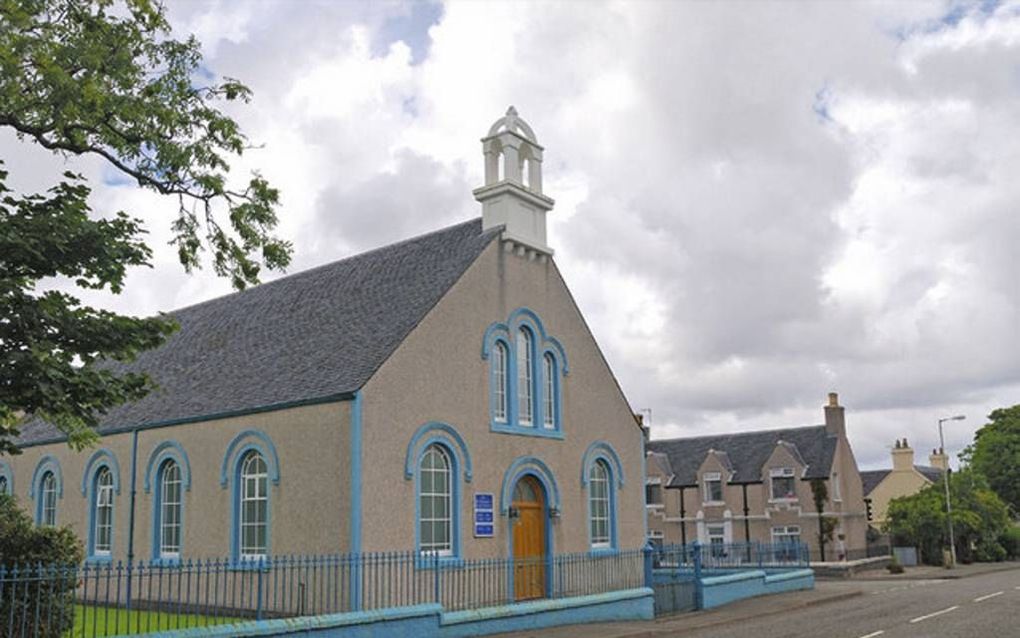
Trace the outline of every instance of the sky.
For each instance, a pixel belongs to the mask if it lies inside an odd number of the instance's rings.
[[[946,425],[946,448],[955,457],[994,408],[1020,403],[1020,84],[1020,3],[936,2],[854,3],[812,2],[529,2],[371,3],[174,0],[167,10],[177,36],[195,34],[202,44],[207,73],[241,79],[255,91],[252,103],[228,109],[258,148],[233,165],[238,181],[255,168],[282,190],[279,234],[294,242],[293,272],[481,215],[470,191],[482,183],[481,137],[512,103],[545,146],[544,188],[558,202],[549,217],[550,244],[568,284],[635,410],[649,410],[653,438],[821,423],[827,391],[839,391],[856,457],[862,469],[889,466],[892,443],[906,436],[923,464],[937,441],[937,418],[961,414],[967,419]],[[97,161],[58,160],[3,133],[0,138],[13,183],[24,189],[45,188],[65,167],[81,170],[97,184],[91,202],[98,213],[122,209],[146,220],[155,267],[132,272],[122,296],[80,295],[91,303],[140,315],[177,308],[230,292],[229,283],[206,270],[186,276],[168,245],[175,203],[140,190]]]

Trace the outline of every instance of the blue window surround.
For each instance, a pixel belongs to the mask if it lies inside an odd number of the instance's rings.
[[[60,465],[56,458],[50,455],[44,455],[37,464],[33,474],[29,492],[29,498],[36,501],[35,512],[35,520],[37,525],[41,523],[42,515],[41,480],[47,471],[52,471],[56,482],[56,494],[58,500],[62,500],[63,492],[63,486],[62,473]],[[59,508],[57,508],[56,515],[59,520]]]
[[[415,494],[415,527],[414,534],[418,568],[453,566],[463,564],[461,525],[461,514],[463,489],[461,485],[461,477],[466,484],[472,481],[472,464],[469,451],[463,439],[456,429],[448,424],[439,422],[428,422],[419,427],[409,441],[406,453],[404,473],[405,480],[414,480]],[[451,543],[452,555],[439,557],[423,556],[418,550],[420,546],[420,464],[425,451],[433,444],[443,447],[450,459],[452,488],[451,503]]]
[[[507,412],[506,422],[496,421],[495,367],[489,364],[490,430],[494,432],[559,439],[563,439],[561,399],[562,395],[561,376],[566,377],[570,370],[563,347],[556,338],[548,336],[539,315],[527,307],[522,307],[513,311],[505,322],[497,322],[490,325],[484,333],[481,356],[483,360],[489,361],[491,352],[497,342],[503,343],[508,352],[506,378]],[[532,400],[533,404],[532,425],[519,425],[518,370],[518,359],[516,349],[516,335],[521,328],[527,329],[532,334]],[[553,428],[545,428],[544,423],[544,358],[547,354],[552,357],[555,371],[553,404],[554,410]]]
[[[116,502],[114,502],[111,514],[111,550],[109,555],[96,556],[94,546],[95,541],[96,501],[95,487],[97,478],[101,469],[106,468],[110,471],[113,483],[114,495],[121,494],[119,465],[114,454],[109,450],[104,448],[94,452],[86,463],[81,482],[81,494],[86,497],[88,505],[88,528],[86,548],[86,561],[91,562],[111,562],[116,535]]]
[[[554,594],[551,565],[554,552],[552,526],[554,518],[559,516],[560,510],[559,490],[554,476],[549,468],[541,459],[531,456],[522,456],[515,459],[504,473],[500,493],[500,512],[506,518],[507,554],[513,560],[513,521],[508,514],[513,496],[513,491],[519,481],[526,476],[532,476],[538,481],[544,491],[545,511],[545,552],[547,565],[545,571],[545,590],[551,598]],[[508,569],[508,591],[514,591],[514,569]]]
[[[190,464],[187,453],[177,441],[169,440],[161,443],[155,447],[149,457],[144,478],[143,488],[145,493],[151,493],[154,485],[155,489],[152,508],[152,526],[151,561],[155,564],[177,564],[181,558],[163,558],[160,553],[161,541],[160,527],[161,521],[162,492],[161,488],[162,472],[167,461],[175,461],[180,469],[183,492],[190,492],[191,486],[191,477]],[[181,519],[180,523],[181,531],[181,555],[183,555],[185,520],[185,506],[182,492]]]
[[[610,544],[609,548],[592,548],[591,527],[590,495],[585,495],[588,542],[591,554],[616,554],[619,550],[617,529],[618,525],[617,507],[618,501],[616,492],[624,487],[624,476],[621,462],[618,455],[613,447],[605,441],[598,440],[591,443],[586,450],[582,458],[581,485],[583,489],[588,490],[590,474],[593,464],[599,460],[603,461],[609,472],[609,492]]]
[[[259,430],[249,429],[241,432],[234,437],[228,445],[221,467],[220,488],[227,488],[232,480],[231,493],[230,554],[233,567],[238,569],[253,568],[257,566],[254,561],[241,561],[239,537],[240,482],[241,462],[249,451],[257,451],[266,463],[269,481],[273,485],[278,486],[280,479],[278,455],[270,437]],[[270,554],[272,530],[272,488],[267,493],[267,509],[266,554]]]
[[[0,476],[7,480],[8,495],[13,495],[16,493],[14,487],[14,476],[13,471],[7,462],[0,461]]]

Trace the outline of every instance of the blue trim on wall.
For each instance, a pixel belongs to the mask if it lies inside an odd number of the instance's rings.
[[[416,553],[416,563],[418,568],[442,567],[462,564],[461,525],[462,490],[460,480],[460,461],[456,453],[444,436],[432,436],[426,440],[417,452],[415,459],[414,485],[415,491],[414,545]],[[420,467],[425,451],[433,444],[440,446],[446,451],[451,463],[451,556],[425,556],[421,554],[420,537],[420,504],[421,476]]]
[[[513,311],[506,322],[496,322],[488,326],[483,336],[482,360],[490,360],[491,352],[497,342],[503,342],[507,349],[507,421],[496,421],[495,371],[491,362],[489,368],[490,431],[501,433],[557,439],[564,439],[562,415],[562,387],[561,378],[568,374],[569,366],[564,348],[558,340],[548,335],[538,314],[527,307],[520,307]],[[519,424],[518,363],[516,336],[521,327],[531,332],[532,394],[533,407],[531,425]],[[545,408],[544,357],[547,353],[552,357],[554,364],[553,428],[545,427],[544,412]]]
[[[172,459],[176,461],[181,470],[183,487],[185,491],[191,491],[191,471],[189,458],[183,447],[176,440],[166,440],[157,445],[150,454],[146,469],[143,488],[146,493],[150,493],[153,471],[159,468],[165,460]]]
[[[622,466],[619,456],[611,444],[602,440],[596,440],[589,445],[582,458],[581,475],[581,487],[588,487],[589,472],[591,464],[598,458],[604,458],[607,462],[612,470],[616,485],[618,489],[622,489],[625,483]]]
[[[115,494],[119,495],[121,493],[120,482],[120,472],[119,465],[113,452],[105,448],[96,451],[91,455],[86,463],[81,482],[81,492],[84,497],[89,487],[88,483],[100,466],[93,467],[95,464],[100,463],[109,467],[112,475]]]
[[[116,520],[117,508],[116,499],[111,499],[111,515],[110,548],[109,553],[99,556],[95,555],[96,495],[95,490],[99,472],[105,468],[109,470],[113,478],[114,494],[119,496],[119,469],[116,465],[116,460],[112,453],[104,449],[95,452],[88,461],[83,478],[83,488],[82,492],[86,499],[88,510],[88,526],[86,538],[86,561],[90,563],[108,563],[112,561],[112,556],[114,551],[117,525]]]
[[[57,498],[62,500],[63,492],[63,484],[61,467],[58,460],[51,455],[44,455],[38,462],[34,470],[30,486],[29,495],[30,499],[35,500],[39,482],[45,470],[49,469],[53,472],[56,480]]]
[[[0,461],[0,477],[7,479],[7,493],[12,496],[16,494],[14,483],[14,474],[12,469],[9,464],[1,460]]]
[[[532,474],[545,484],[548,491],[547,496],[547,506],[560,511],[560,499],[558,487],[553,473],[542,460],[532,456],[522,456],[515,459],[510,465],[504,474],[500,492],[500,513],[507,516],[512,499],[512,491],[520,477],[526,474]]]
[[[423,449],[428,445],[421,445],[422,439],[427,436],[442,442],[449,448],[450,453],[455,455],[459,452],[458,460],[463,470],[463,477],[466,482],[471,482],[473,474],[471,458],[467,446],[462,437],[451,425],[441,422],[431,421],[419,427],[409,441],[405,458],[405,479],[412,479],[417,474],[417,466],[420,456],[416,453],[419,448]]]
[[[228,482],[228,468],[232,458],[240,452],[237,448],[248,439],[255,439],[255,442],[246,443],[245,448],[250,450],[253,445],[261,450],[263,457],[266,462],[270,480],[275,485],[279,484],[280,476],[278,455],[270,437],[260,430],[248,429],[237,434],[229,443],[221,465],[220,480],[221,487],[226,487]]]
[[[349,532],[350,548],[351,553],[362,553],[362,476],[363,402],[362,392],[358,390],[355,394],[351,407],[350,430],[350,528]],[[352,573],[352,585],[350,589],[351,609],[356,611],[361,609],[361,581],[360,574],[356,568]]]

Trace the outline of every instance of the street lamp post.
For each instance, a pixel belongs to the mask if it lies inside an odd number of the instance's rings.
[[[949,467],[947,463],[943,473],[946,503],[949,537],[951,561],[950,567],[955,567],[957,562],[951,506],[949,476]],[[945,447],[944,442],[943,427],[943,423],[947,421],[960,421],[966,418],[963,414],[950,417],[942,418],[938,419],[939,434],[940,440],[940,452],[944,454]]]

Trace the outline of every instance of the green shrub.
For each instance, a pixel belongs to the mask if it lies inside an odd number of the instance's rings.
[[[1020,558],[1020,527],[1014,525],[1007,528],[999,538],[999,543],[1005,551],[1007,560],[1015,560]]]
[[[74,625],[74,593],[77,583],[75,568],[81,562],[83,554],[80,542],[69,528],[42,528],[35,525],[29,515],[19,508],[15,499],[7,495],[0,495],[0,567],[6,570],[10,580],[16,567],[19,574],[37,577],[32,581],[18,579],[14,584],[8,582],[7,587],[17,587],[17,596],[0,595],[0,618],[15,619],[15,624],[27,629],[26,635],[48,638],[63,635]]]
[[[894,554],[887,566],[888,571],[893,574],[901,574],[905,571],[903,566],[898,560]]]
[[[1005,549],[997,542],[993,540],[982,540],[976,547],[974,553],[974,559],[978,562],[1000,562],[1006,559],[1007,553]]]

